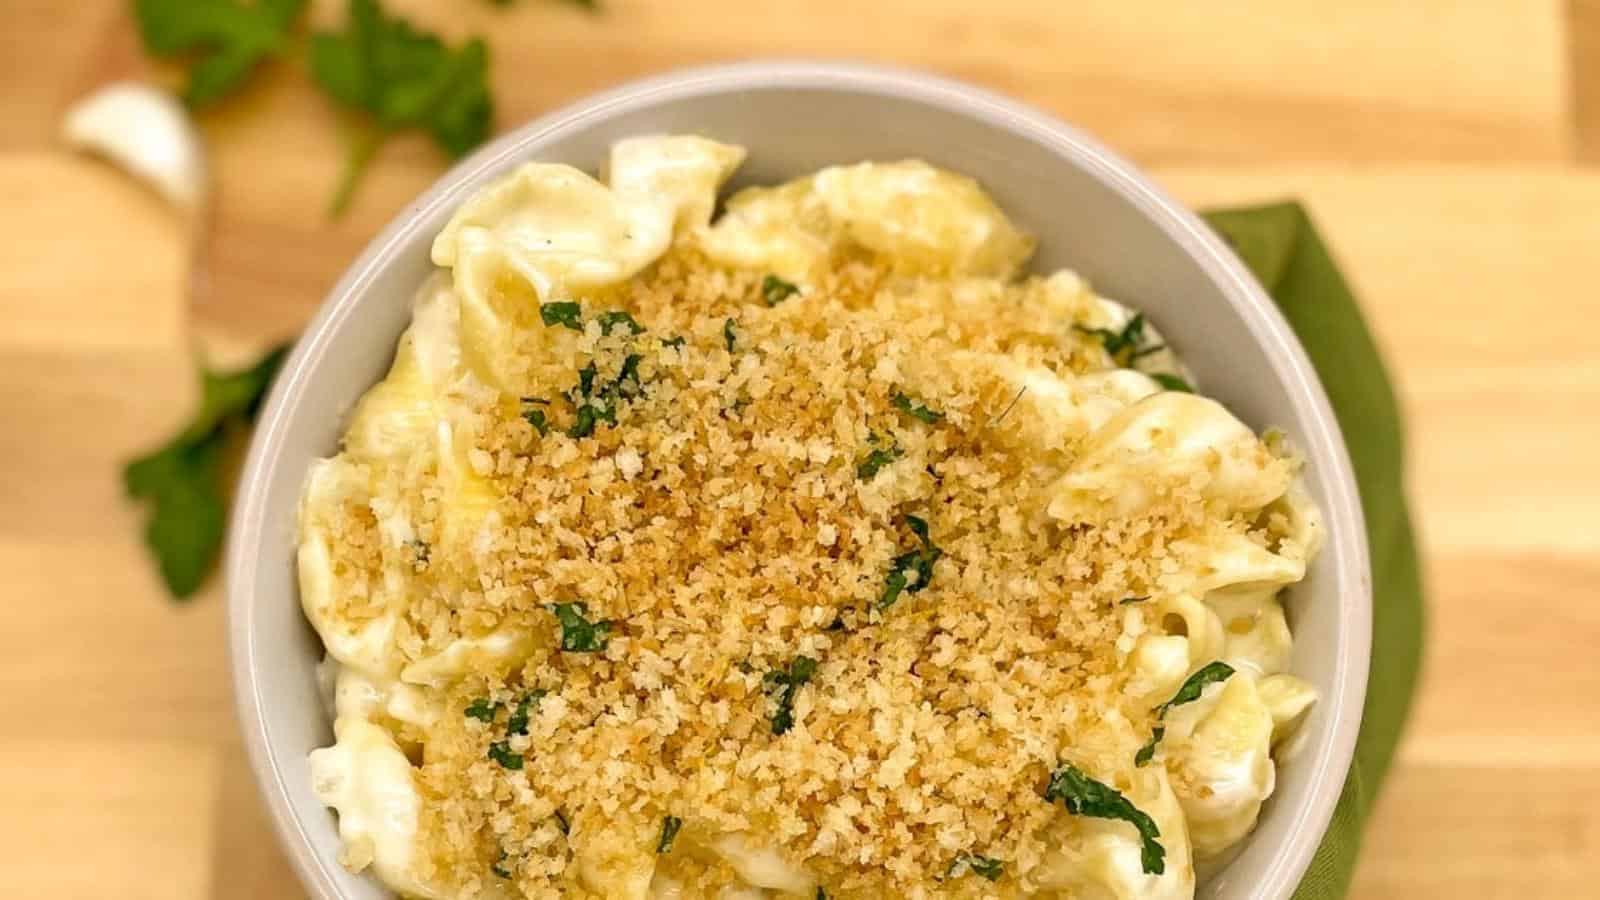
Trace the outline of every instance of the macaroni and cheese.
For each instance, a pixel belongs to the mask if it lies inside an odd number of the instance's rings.
[[[567,166],[530,162],[469,198],[432,245],[438,271],[422,287],[389,373],[357,406],[339,452],[309,472],[300,513],[299,579],[305,613],[325,643],[333,685],[334,744],[311,755],[315,795],[337,813],[345,864],[412,898],[1192,898],[1196,865],[1217,859],[1249,834],[1274,786],[1274,750],[1316,699],[1312,687],[1288,673],[1292,638],[1278,593],[1301,578],[1319,543],[1320,515],[1297,482],[1298,461],[1280,435],[1261,437],[1200,393],[1153,325],[1068,272],[1024,276],[1033,243],[972,180],[917,161],[840,165],[785,184],[739,191],[717,215],[717,194],[744,151],[695,136],[624,139],[613,148],[604,182]]]

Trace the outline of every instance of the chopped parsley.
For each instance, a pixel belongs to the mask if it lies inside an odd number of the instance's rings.
[[[600,326],[603,334],[610,335],[615,328],[626,327],[631,335],[641,334],[646,330],[628,312],[620,310],[612,310],[601,313],[596,319]]]
[[[686,340],[681,336],[672,336],[674,337],[662,339],[661,344],[665,347],[681,348],[685,346]]]
[[[1153,730],[1151,738],[1135,755],[1135,765],[1139,767],[1145,766],[1153,759],[1157,746],[1164,736],[1165,728],[1157,725]]]
[[[492,743],[487,754],[488,758],[498,763],[504,768],[510,770],[519,770],[523,769],[524,759],[522,755],[511,750],[508,741],[501,741]]]
[[[530,712],[547,693],[544,689],[536,689],[523,697],[507,721],[507,731],[509,735],[526,735],[528,731]]]
[[[407,546],[411,549],[414,563],[419,567],[426,567],[430,560],[431,556],[431,546],[426,542],[419,539],[407,542]]]
[[[869,443],[875,446],[857,463],[856,471],[858,480],[866,481],[873,479],[883,467],[890,464],[900,458],[904,451],[897,443],[891,443],[888,447],[877,446],[878,439],[876,435],[872,435],[869,439]]]
[[[1148,373],[1150,377],[1160,385],[1164,390],[1176,392],[1193,393],[1193,388],[1186,380],[1179,376],[1166,373]]]
[[[776,704],[776,709],[771,718],[771,730],[774,735],[783,735],[793,727],[793,705],[799,689],[810,680],[816,671],[817,663],[815,659],[803,655],[795,657],[787,669],[778,669],[767,673],[764,679],[766,691]]]
[[[560,649],[569,652],[600,652],[605,649],[614,623],[609,620],[590,621],[587,617],[587,607],[583,602],[556,603],[551,608],[561,627]]]
[[[553,302],[540,304],[540,314],[543,324],[548,327],[560,325],[576,331],[582,331],[581,310],[580,304],[576,302]]]
[[[1143,347],[1145,320],[1142,313],[1133,316],[1119,332],[1104,328],[1090,328],[1075,325],[1074,329],[1097,338],[1107,353],[1119,367],[1128,368],[1139,358],[1165,349],[1165,345],[1158,345]]]
[[[488,698],[478,698],[465,708],[464,714],[467,717],[476,719],[490,725],[494,720],[497,711],[500,707],[500,703],[492,703]]]
[[[538,432],[541,437],[548,435],[549,425],[546,411],[537,407],[548,405],[550,401],[535,397],[522,397],[521,402],[529,408],[525,408],[521,417],[526,421]]]
[[[799,293],[800,287],[773,274],[767,274],[762,281],[761,291],[763,298],[769,307],[775,306],[792,296]]]
[[[670,851],[683,823],[681,818],[669,815],[664,817],[660,837],[655,851],[659,854],[666,854]]]
[[[504,879],[510,879],[512,875],[511,871],[505,867],[508,857],[503,848],[499,852],[498,860],[491,867],[492,873],[498,877]]]
[[[1164,873],[1165,849],[1159,841],[1160,833],[1156,823],[1115,789],[1088,776],[1071,764],[1065,764],[1051,776],[1044,794],[1044,800],[1052,802],[1060,800],[1071,815],[1126,821],[1135,827],[1142,840],[1141,860],[1143,873],[1159,875]]]
[[[1143,596],[1132,596],[1126,597],[1119,601],[1119,605],[1127,605],[1145,602],[1152,598],[1148,595]]]
[[[643,393],[639,368],[642,358],[639,354],[628,354],[616,378],[597,386],[598,370],[592,361],[579,370],[579,384],[566,394],[576,410],[574,423],[568,431],[569,437],[580,438],[591,436],[599,423],[604,422],[614,426],[617,422],[617,405],[620,400],[632,400]]]
[[[963,853],[954,860],[946,873],[947,877],[959,874],[964,870],[978,875],[992,882],[997,881],[1002,877],[1004,863],[1000,860],[980,855]]]
[[[899,391],[895,391],[891,396],[891,403],[900,411],[928,424],[936,424],[944,419],[944,412],[936,411]]]
[[[557,809],[553,814],[559,829],[565,835],[570,834],[570,824],[561,810]]]
[[[1216,661],[1206,665],[1189,676],[1170,700],[1154,708],[1158,720],[1163,719],[1169,708],[1198,700],[1208,684],[1224,681],[1236,671],[1226,662]],[[1135,764],[1142,767],[1152,761],[1157,746],[1164,736],[1165,727],[1155,726],[1150,739],[1135,755]]]
[[[736,338],[735,326],[736,324],[734,318],[729,318],[725,320],[723,328],[723,336],[728,353],[733,353],[735,348]]]
[[[916,593],[925,588],[932,580],[935,565],[942,556],[944,551],[931,543],[927,521],[915,516],[907,515],[904,520],[919,539],[921,546],[901,554],[893,559],[884,590],[877,603],[879,610],[886,610],[898,600],[901,593]]]
[[[1213,683],[1224,681],[1236,672],[1228,663],[1216,661],[1206,665],[1188,677],[1171,699],[1154,709],[1158,717],[1163,717],[1171,707],[1185,704],[1199,699],[1205,687]]]

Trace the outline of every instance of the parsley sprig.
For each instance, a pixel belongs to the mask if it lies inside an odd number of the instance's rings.
[[[200,368],[201,402],[191,422],[182,432],[157,449],[128,463],[123,471],[123,485],[128,496],[151,503],[145,530],[145,543],[156,560],[167,587],[176,600],[186,600],[200,587],[221,551],[225,526],[224,471],[230,436],[252,423],[265,394],[288,352],[288,344],[270,351],[253,366],[229,373]]]
[[[817,667],[817,660],[802,655],[794,658],[787,669],[777,669],[767,673],[764,679],[764,688],[775,704],[775,709],[771,717],[771,730],[774,735],[786,734],[794,725],[793,704],[800,688],[812,679]]]
[[[260,64],[289,50],[291,30],[307,4],[305,0],[135,0],[134,12],[141,39],[149,54],[164,57],[187,57],[191,62],[182,96],[188,105],[197,109],[212,104],[240,87]]]
[[[935,565],[945,552],[931,542],[929,528],[925,520],[908,514],[905,518],[906,524],[918,538],[921,546],[901,554],[893,559],[883,592],[880,596],[877,605],[880,610],[886,610],[896,603],[902,593],[915,593],[925,589],[932,580]]]
[[[493,115],[493,103],[487,86],[488,50],[483,40],[474,38],[452,50],[438,36],[421,31],[404,19],[386,15],[374,0],[350,0],[344,31],[315,33],[310,46],[311,71],[316,84],[335,101],[357,113],[359,122],[349,143],[345,167],[329,211],[335,216],[344,211],[378,147],[394,133],[410,129],[424,130],[451,158],[463,155],[487,138]]]
[[[1165,849],[1159,841],[1160,832],[1153,819],[1135,806],[1123,795],[1111,787],[1090,777],[1071,764],[1066,764],[1052,774],[1044,794],[1044,799],[1051,802],[1060,801],[1072,815],[1127,821],[1135,827],[1142,839],[1141,863],[1144,874],[1164,874]]]

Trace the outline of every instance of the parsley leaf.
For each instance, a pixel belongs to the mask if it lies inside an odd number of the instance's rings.
[[[1131,596],[1123,598],[1118,603],[1118,605],[1128,605],[1146,602],[1152,598],[1148,595],[1143,596]]]
[[[616,378],[597,387],[598,370],[592,361],[579,371],[579,384],[567,393],[576,410],[575,422],[568,432],[569,437],[580,438],[591,436],[600,422],[617,425],[617,405],[620,400],[633,399],[644,393],[638,368],[643,358],[638,354],[628,354]]]
[[[730,354],[734,352],[736,338],[735,321],[732,317],[725,320],[723,331],[723,335],[727,350]]]
[[[1143,331],[1145,324],[1144,315],[1140,313],[1133,316],[1119,332],[1104,328],[1091,328],[1075,325],[1077,331],[1098,338],[1106,352],[1119,367],[1130,367],[1133,361],[1139,357],[1163,349],[1163,345],[1142,349],[1138,346],[1144,341]]]
[[[345,208],[378,146],[392,133],[411,128],[425,130],[452,158],[463,155],[487,138],[494,110],[487,85],[488,49],[481,39],[472,39],[453,51],[434,35],[421,32],[402,18],[385,16],[375,0],[350,0],[346,31],[315,33],[310,46],[310,65],[315,82],[337,103],[365,114],[365,121],[351,142],[343,174],[329,213],[339,215]]]
[[[543,689],[536,689],[523,697],[507,722],[507,735],[527,735],[531,709],[548,694]]]
[[[936,424],[944,418],[944,414],[914,400],[910,397],[896,390],[891,397],[891,403],[902,412],[928,424]]]
[[[226,520],[223,470],[230,433],[252,421],[289,349],[285,344],[267,353],[255,365],[242,370],[220,373],[201,368],[201,403],[192,421],[184,430],[161,447],[128,463],[123,472],[124,489],[131,498],[150,501],[152,509],[145,528],[145,543],[157,561],[165,583],[175,599],[182,600],[196,592],[221,551]]]
[[[793,727],[793,704],[800,687],[809,682],[816,670],[817,663],[815,659],[803,655],[795,657],[787,669],[778,669],[767,673],[764,679],[766,691],[776,704],[776,708],[771,718],[771,730],[774,735],[783,735]]]
[[[524,762],[524,757],[510,749],[509,742],[501,741],[492,743],[487,753],[488,758],[498,763],[504,768],[510,770],[522,770]]]
[[[549,401],[536,397],[522,397],[521,401],[525,407],[522,413],[522,418],[530,424],[538,433],[542,437],[549,434],[549,425],[546,411],[537,407],[549,405]]]
[[[664,854],[670,851],[683,823],[681,818],[669,815],[664,817],[661,833],[656,850],[657,854]]]
[[[552,302],[540,304],[540,312],[542,323],[548,327],[560,325],[576,331],[583,331],[580,303],[574,302]]]
[[[557,822],[558,827],[562,834],[566,835],[570,834],[570,824],[561,810],[557,809],[553,815]]]
[[[773,274],[769,274],[764,277],[761,287],[762,296],[768,306],[772,307],[777,305],[786,299],[800,292],[800,287]]]
[[[1164,874],[1165,849],[1159,842],[1160,831],[1154,821],[1113,788],[1088,776],[1070,764],[1065,764],[1051,776],[1044,795],[1046,801],[1061,801],[1069,813],[1082,816],[1127,821],[1136,828],[1142,840],[1141,862],[1144,874]]]
[[[946,873],[947,877],[956,874],[963,868],[992,882],[998,881],[1002,876],[1004,863],[1000,860],[994,858],[973,854],[963,853],[954,860]]]
[[[1149,373],[1149,376],[1167,391],[1194,393],[1193,388],[1186,380],[1176,375],[1165,373]]]
[[[500,703],[492,703],[488,698],[477,698],[465,708],[464,714],[467,717],[476,719],[490,725],[494,720],[497,711],[500,707]]]
[[[1158,716],[1162,718],[1171,707],[1185,704],[1199,699],[1205,687],[1213,683],[1224,681],[1236,672],[1231,665],[1221,661],[1216,661],[1206,665],[1189,676],[1170,700],[1154,709]]]
[[[901,593],[916,593],[925,588],[932,580],[935,565],[942,556],[944,551],[931,543],[927,522],[919,517],[907,515],[904,520],[920,541],[921,547],[901,554],[892,560],[890,572],[886,580],[885,588],[878,601],[878,609],[885,610],[895,604]]]
[[[549,429],[546,414],[543,410],[535,408],[524,411],[523,418],[538,432],[541,437],[548,435]]]
[[[1150,740],[1135,754],[1135,765],[1142,768],[1153,759],[1157,746],[1164,736],[1165,727],[1159,726],[1154,728]]]
[[[1205,687],[1212,683],[1226,681],[1235,671],[1228,663],[1217,661],[1206,665],[1188,677],[1171,699],[1154,709],[1158,719],[1162,719],[1171,707],[1185,704],[1199,699]],[[1135,766],[1143,766],[1152,760],[1157,745],[1164,736],[1165,728],[1157,725],[1153,730],[1151,739],[1135,755]]]
[[[572,652],[600,652],[605,649],[614,623],[609,620],[590,621],[586,618],[588,610],[585,603],[580,602],[554,604],[551,608],[561,626],[560,650]]]
[[[610,335],[615,327],[626,327],[632,335],[642,334],[645,330],[628,312],[620,310],[614,310],[601,313],[596,319],[605,335]]]
[[[147,52],[157,56],[189,56],[192,60],[182,98],[194,108],[204,107],[240,87],[259,64],[286,51],[289,33],[306,5],[306,0],[258,0],[249,3],[238,0],[135,0],[134,11],[140,35]]]
[[[663,347],[683,348],[687,341],[681,336],[672,336],[674,337],[662,339],[661,343]]]
[[[886,448],[876,446],[863,458],[858,463],[856,469],[858,480],[867,481],[875,477],[880,470],[898,459],[903,455],[903,450],[895,443]]]
[[[508,857],[503,848],[499,852],[498,860],[491,867],[491,872],[498,877],[504,879],[510,879],[512,875],[511,871],[505,867]]]

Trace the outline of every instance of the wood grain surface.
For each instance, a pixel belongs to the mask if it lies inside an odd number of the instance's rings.
[[[1585,167],[1600,157],[1600,6],[1587,0],[1229,1],[1215,4],[1020,0],[612,0],[598,18],[561,2],[527,0],[503,12],[482,0],[394,0],[389,4],[453,35],[489,35],[500,126],[511,126],[599,88],[682,64],[760,56],[850,57],[914,65],[973,80],[1029,100],[1095,132],[1194,204],[1305,197],[1360,292],[1409,412],[1411,484],[1426,554],[1430,631],[1423,689],[1393,778],[1370,828],[1354,897],[1542,900],[1600,896],[1593,865],[1600,857],[1600,480],[1594,461],[1600,437],[1600,172]],[[120,495],[117,466],[182,421],[192,400],[195,341],[255,345],[296,331],[364,241],[445,168],[439,153],[415,138],[388,144],[348,216],[331,223],[323,212],[340,164],[341,121],[293,65],[263,71],[242,94],[202,118],[221,190],[208,266],[210,289],[189,304],[185,222],[106,166],[62,152],[54,138],[62,108],[85,89],[114,77],[171,77],[143,60],[121,1],[10,0],[0,41],[0,272],[0,586],[8,600],[0,637],[0,880],[14,897],[291,899],[303,896],[268,834],[234,730],[218,583],[185,608],[168,604],[138,541],[141,514]],[[337,22],[342,4],[320,2],[312,20]]]

